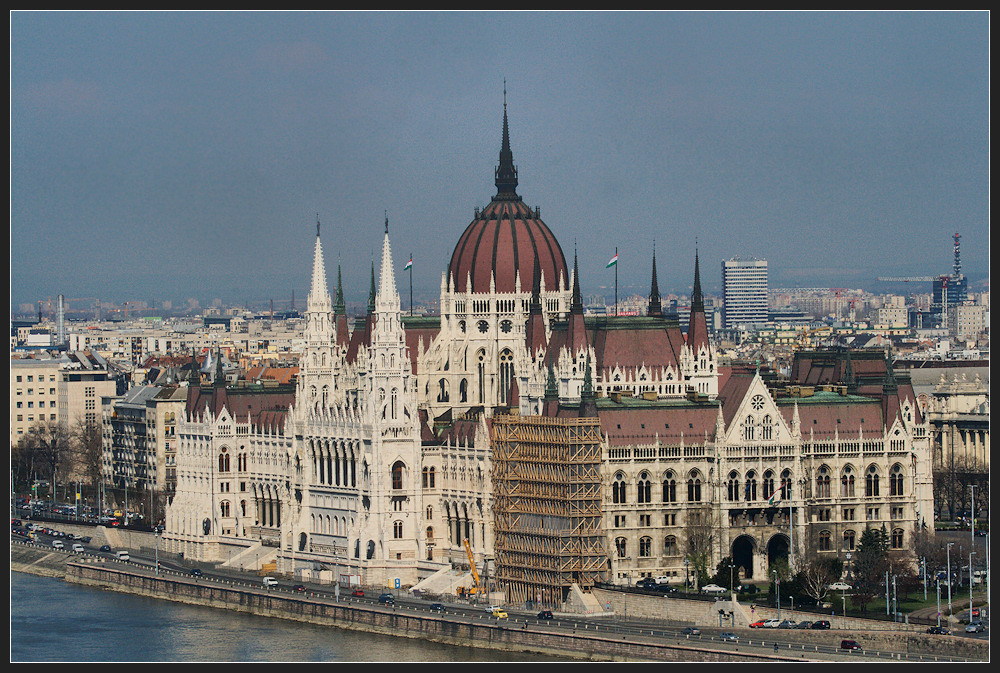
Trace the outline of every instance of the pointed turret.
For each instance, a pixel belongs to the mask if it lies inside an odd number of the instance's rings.
[[[662,316],[662,308],[661,299],[658,287],[655,248],[654,242],[652,258],[652,272],[651,285],[647,313],[649,316],[658,317]]]
[[[529,304],[529,313],[526,328],[526,346],[529,354],[533,359],[540,350],[545,348],[546,344],[545,328],[541,305],[541,298],[540,279],[541,273],[537,255],[534,261],[533,281],[531,297]]]
[[[581,292],[579,282],[579,272],[576,252],[574,252],[573,287],[568,329],[567,345],[573,358],[588,346]]]
[[[691,348],[693,354],[697,355],[702,348],[708,348],[709,344],[708,329],[705,315],[703,295],[700,280],[699,259],[697,249],[696,251],[694,281],[692,292],[687,343]]]
[[[350,340],[350,330],[346,312],[341,273],[341,266],[338,262],[337,279],[336,302],[334,308],[336,339],[338,345],[346,348],[349,344]]]

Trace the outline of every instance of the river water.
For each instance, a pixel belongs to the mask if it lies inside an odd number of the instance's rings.
[[[554,661],[559,659],[532,654],[453,646],[406,638],[337,629],[143,597],[73,584],[54,578],[10,572],[11,630],[10,662],[325,662],[329,661],[376,662]]]

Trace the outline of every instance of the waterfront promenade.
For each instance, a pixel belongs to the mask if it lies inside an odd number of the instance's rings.
[[[549,654],[595,660],[653,661],[824,661],[850,659],[881,659],[919,661],[983,661],[988,659],[988,644],[973,641],[955,649],[959,641],[932,640],[920,648],[913,644],[927,636],[910,634],[900,653],[866,650],[863,654],[839,652],[824,644],[782,642],[776,653],[768,635],[741,629],[739,642],[726,642],[710,635],[693,637],[680,629],[645,623],[623,623],[619,620],[588,620],[562,616],[550,622],[540,622],[533,617],[512,612],[509,620],[494,620],[480,608],[449,604],[444,612],[430,612],[427,601],[412,599],[389,607],[323,590],[297,591],[265,589],[257,577],[194,577],[182,571],[157,570],[138,563],[122,563],[108,558],[71,554],[36,545],[12,544],[12,570],[57,576],[61,570],[67,581],[152,597],[315,624],[460,645],[519,652]],[[824,639],[839,642],[840,634],[827,632]],[[934,644],[947,645],[935,651]]]

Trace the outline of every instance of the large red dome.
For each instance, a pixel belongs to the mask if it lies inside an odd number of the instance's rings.
[[[519,274],[521,292],[531,292],[534,280],[533,273],[536,258],[547,290],[554,290],[561,280],[567,287],[570,280],[566,261],[557,240],[535,211],[529,208],[519,199],[494,199],[468,226],[455,247],[449,267],[453,292],[490,292],[491,274],[495,274],[495,291],[503,293],[514,292]]]
[[[491,202],[468,226],[456,245],[449,265],[448,272],[453,292],[490,293],[491,275],[495,274],[495,292],[510,293],[515,292],[518,275],[522,292],[532,292],[536,260],[547,291],[555,289],[561,281],[566,286],[570,280],[564,255],[553,234],[540,218],[538,212],[527,207],[516,193],[518,181],[509,141],[508,124],[505,101],[503,119],[503,132],[499,163],[495,173],[496,194]]]

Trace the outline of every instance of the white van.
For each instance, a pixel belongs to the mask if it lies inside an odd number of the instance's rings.
[[[52,542],[52,547],[58,549],[63,549],[64,545],[62,541],[60,540],[56,540]]]
[[[130,561],[130,556],[128,551],[121,550],[116,552],[116,556],[119,560],[126,561]]]
[[[263,578],[263,585],[266,587],[277,586],[277,580],[272,577],[268,576]]]
[[[79,543],[74,543],[72,546],[72,551],[79,553],[85,552],[84,551],[84,547]]]

